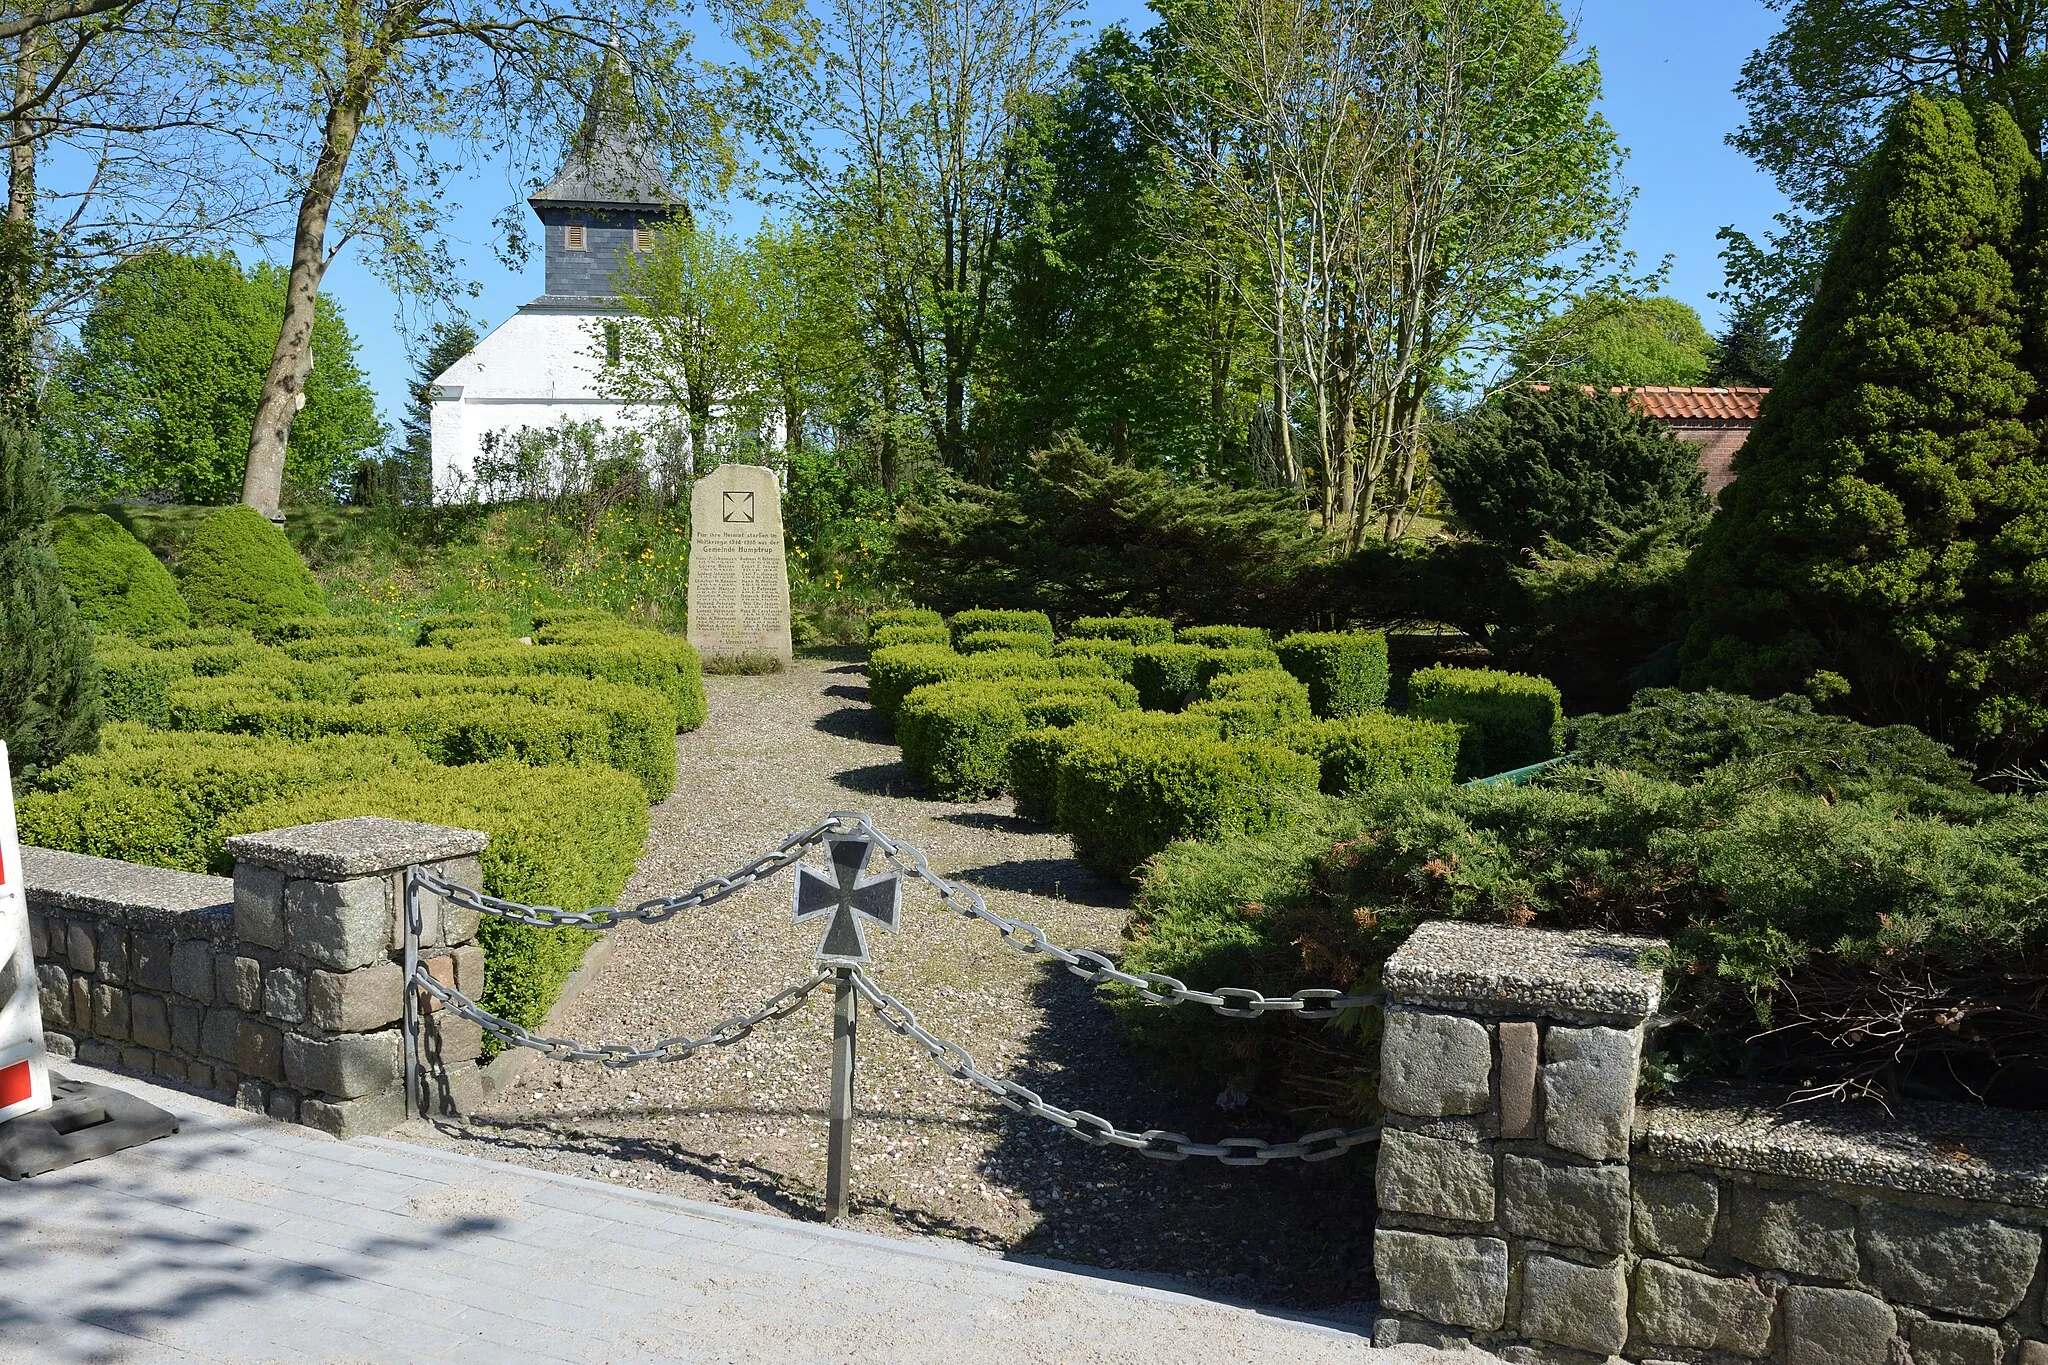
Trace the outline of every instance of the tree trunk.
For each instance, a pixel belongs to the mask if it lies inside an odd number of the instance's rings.
[[[37,371],[35,365],[33,311],[37,249],[35,222],[36,130],[33,119],[26,116],[15,119],[10,129],[8,200],[4,223],[0,225],[0,421],[24,430],[33,429],[38,419]],[[37,34],[28,32],[18,39],[13,103],[20,109],[33,97],[40,68]]]
[[[406,0],[385,14],[367,48],[348,51],[348,76],[330,109],[324,127],[320,150],[299,204],[282,326],[265,379],[251,434],[241,501],[275,521],[281,521],[280,502],[288,444],[294,422],[304,404],[306,383],[314,362],[312,339],[319,291],[329,259],[325,241],[331,211],[343,182],[369,101],[382,80],[391,55],[423,8],[425,0]]]

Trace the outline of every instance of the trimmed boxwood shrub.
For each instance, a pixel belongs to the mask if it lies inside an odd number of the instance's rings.
[[[1278,669],[1220,674],[1210,680],[1204,690],[1204,699],[1189,706],[1187,712],[1215,716],[1227,737],[1234,738],[1271,733],[1291,724],[1310,720],[1309,694],[1304,684]]]
[[[1220,838],[1262,832],[1287,820],[1302,800],[1316,795],[1319,775],[1314,759],[1273,743],[1201,739],[1167,730],[1118,730],[1089,728],[1059,759],[1056,804],[1060,825],[1072,836],[1078,858],[1105,878],[1130,879],[1143,862],[1176,840]]]
[[[1046,678],[1107,677],[1107,668],[1097,659],[1082,657],[1050,657],[1032,652],[998,651],[968,655],[932,646],[898,646],[877,652],[869,663],[869,700],[876,712],[892,725],[903,698],[916,686],[957,678]]]
[[[1137,709],[1136,691],[1130,684],[1110,678],[1087,677],[1016,681],[1009,684],[1024,710],[1028,722],[1033,725],[1067,726],[1086,723]]]
[[[256,639],[265,645],[280,646],[296,642],[334,642],[342,648],[365,641],[393,639],[391,633],[378,619],[362,616],[313,615],[281,618],[255,623],[251,629]]]
[[[1216,718],[1188,713],[1166,713],[1149,710],[1119,710],[1102,717],[1068,726],[1048,725],[1028,731],[1012,742],[1006,761],[1006,783],[1015,800],[1018,815],[1052,825],[1057,821],[1058,762],[1069,748],[1096,731],[1159,731],[1208,740],[1221,738],[1221,727]]]
[[[1024,631],[1002,630],[981,630],[959,636],[956,647],[962,654],[972,654],[1009,650],[1048,655],[1052,653],[1054,642],[1049,636]]]
[[[1200,625],[1180,628],[1175,638],[1177,642],[1218,649],[1233,648],[1271,649],[1272,643],[1270,633],[1263,628],[1238,625]]]
[[[1070,638],[1056,643],[1052,650],[1054,657],[1083,657],[1099,659],[1115,677],[1128,680],[1132,672],[1136,646],[1125,640],[1110,638]]]
[[[1069,634],[1072,639],[1093,639],[1121,641],[1135,646],[1170,642],[1174,641],[1174,627],[1168,619],[1151,616],[1084,616],[1073,621]]]
[[[1409,713],[1420,717],[1457,722],[1465,727],[1459,763],[1459,777],[1472,778],[1508,771],[1559,756],[1562,748],[1564,724],[1560,693],[1548,680],[1528,675],[1491,670],[1437,666],[1413,672],[1408,681]]]
[[[871,629],[868,636],[869,655],[878,649],[907,644],[923,644],[950,645],[951,633],[942,623],[929,625],[923,624],[893,624]]]
[[[1200,675],[1203,664],[1209,659],[1210,651],[1195,645],[1173,643],[1142,646],[1134,650],[1130,679],[1138,690],[1142,705],[1146,710],[1179,711],[1196,697],[1203,681]]]
[[[450,650],[418,648],[373,657],[370,664],[378,672],[426,672],[478,676],[556,676],[596,678],[664,693],[675,711],[678,733],[701,727],[708,713],[698,653],[683,639],[654,631],[616,626],[595,634],[587,642],[559,643],[543,640],[531,647],[512,643],[493,648]]]
[[[999,679],[931,683],[913,690],[904,700],[897,717],[896,730],[906,768],[923,783],[931,795],[945,800],[970,801],[982,799],[1000,790],[1004,780],[1004,758],[1010,742],[1028,727],[1025,715],[1012,687]]]
[[[1050,619],[1042,610],[1008,610],[975,608],[959,611],[952,616],[950,626],[956,643],[967,635],[981,631],[1013,631],[1037,634],[1050,641],[1055,635]]]
[[[1389,689],[1389,662],[1386,638],[1381,632],[1358,631],[1354,632],[1300,632],[1284,637],[1275,650],[1283,668],[1308,686],[1311,708],[1318,717],[1329,718],[1359,715],[1384,707]]]
[[[277,527],[251,507],[236,505],[212,513],[196,527],[180,555],[180,586],[194,618],[202,623],[250,628],[274,618],[325,614],[327,610],[321,588]]]
[[[935,610],[915,607],[891,609],[872,613],[865,619],[866,637],[871,644],[875,643],[878,632],[884,629],[903,627],[923,629],[944,628],[945,622],[943,616]]]
[[[116,637],[102,639],[94,654],[99,670],[103,711],[107,720],[161,727],[169,725],[169,685],[183,673],[157,652]]]
[[[1403,782],[1445,786],[1455,781],[1461,734],[1457,724],[1381,712],[1310,722],[1283,729],[1276,737],[1279,743],[1317,759],[1324,793],[1342,795]]]
[[[64,515],[53,522],[53,545],[61,568],[64,585],[81,617],[101,629],[141,638],[191,626],[191,612],[171,573],[147,548],[116,521],[102,513]]]

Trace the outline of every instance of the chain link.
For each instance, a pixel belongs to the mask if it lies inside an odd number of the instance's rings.
[[[878,986],[861,967],[852,968],[854,989],[867,1001],[886,1028],[919,1044],[941,1068],[956,1078],[985,1090],[1010,1109],[1044,1119],[1088,1144],[1121,1146],[1160,1160],[1181,1161],[1191,1157],[1210,1157],[1227,1166],[1259,1166],[1275,1160],[1296,1159],[1311,1162],[1331,1159],[1355,1147],[1379,1141],[1380,1128],[1318,1130],[1290,1142],[1272,1143],[1257,1138],[1231,1137],[1212,1143],[1197,1143],[1183,1134],[1154,1129],[1141,1132],[1120,1129],[1109,1120],[1086,1111],[1060,1108],[1022,1084],[988,1075],[961,1046],[938,1037],[920,1023],[911,1008]]]
[[[679,1035],[642,1048],[621,1044],[582,1045],[573,1041],[536,1034],[511,1021],[486,1011],[466,996],[422,969],[414,978],[419,988],[451,1013],[474,1023],[510,1045],[531,1049],[559,1061],[594,1062],[616,1069],[643,1063],[681,1061],[708,1047],[728,1047],[741,1041],[759,1025],[794,1013],[814,991],[834,977],[830,968],[821,968],[806,980],[784,989],[753,1013],[724,1019],[701,1037]]]

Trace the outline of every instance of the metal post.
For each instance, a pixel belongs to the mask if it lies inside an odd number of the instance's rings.
[[[839,966],[835,971],[835,986],[831,1094],[829,1116],[827,1186],[826,1198],[828,1222],[842,1223],[848,1213],[851,1160],[857,1005],[852,966]]]
[[[422,1112],[419,1066],[419,1032],[417,979],[422,922],[419,907],[418,867],[409,867],[406,874],[403,912],[404,924],[403,1041],[406,1095],[409,1118],[418,1118]]]

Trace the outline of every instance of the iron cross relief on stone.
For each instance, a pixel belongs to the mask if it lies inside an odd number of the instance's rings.
[[[831,916],[817,954],[819,961],[865,964],[870,958],[860,919],[868,919],[895,933],[899,927],[902,893],[902,876],[894,870],[864,878],[862,874],[873,846],[864,838],[839,838],[826,840],[833,875],[828,876],[805,864],[798,864],[794,892],[793,924],[801,924],[827,915]]]
[[[753,523],[755,519],[754,514],[754,493],[749,490],[724,492],[721,512],[723,521],[727,523]]]

